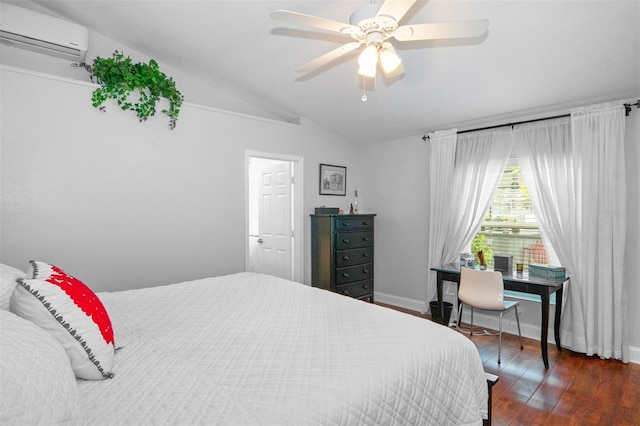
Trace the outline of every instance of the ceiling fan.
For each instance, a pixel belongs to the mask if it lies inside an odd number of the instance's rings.
[[[351,15],[349,24],[310,15],[280,9],[271,14],[271,18],[348,35],[356,41],[349,42],[297,68],[296,71],[308,73],[315,70],[337,59],[346,54],[364,46],[358,60],[359,67],[358,74],[367,77],[375,77],[378,63],[386,76],[403,73],[402,62],[389,39],[394,38],[399,42],[423,40],[478,37],[485,33],[489,25],[489,20],[474,20],[440,23],[430,23],[398,26],[400,21],[417,0],[385,0],[381,6],[372,3],[359,9]]]

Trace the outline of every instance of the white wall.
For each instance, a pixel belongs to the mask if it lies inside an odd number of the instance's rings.
[[[116,290],[164,284],[202,277],[236,272],[245,270],[244,209],[245,196],[244,149],[300,156],[304,158],[305,206],[305,241],[310,241],[309,216],[315,206],[332,203],[334,197],[318,196],[318,163],[342,164],[350,168],[355,165],[356,147],[336,135],[305,120],[298,125],[227,114],[193,105],[184,105],[176,130],[168,130],[168,120],[161,114],[141,124],[133,114],[111,106],[105,115],[92,107],[90,99],[94,86],[82,82],[35,74],[5,67],[0,70],[1,97],[1,152],[0,262],[24,268],[30,258],[53,262],[87,282],[95,290]],[[305,245],[305,281],[310,282],[310,246]],[[349,175],[349,188],[357,183],[357,176]]]
[[[383,293],[406,299],[404,303],[412,303],[408,308],[420,310],[427,296],[425,283],[427,279],[426,255],[427,251],[427,225],[426,216],[428,201],[428,169],[427,144],[417,137],[404,139],[361,147],[360,154],[362,167],[359,188],[359,205],[361,210],[376,213],[375,226],[376,233],[375,256],[375,279],[376,293]],[[402,304],[403,300],[398,300],[396,304]],[[415,304],[408,301],[420,301]]]
[[[258,99],[252,99],[246,98],[240,99],[230,94],[232,90],[222,84],[213,77],[203,81],[197,79],[190,75],[188,67],[183,71],[171,67],[165,64],[161,64],[162,71],[173,78],[186,101],[219,109],[295,123],[299,123],[299,117],[287,111]],[[0,50],[0,62],[3,64],[83,81],[90,82],[90,74],[82,67],[74,66],[67,60],[45,55],[6,45],[1,45]],[[89,47],[86,55],[85,62],[91,65],[96,57],[108,58],[117,50],[131,57],[134,62],[141,62],[148,63],[151,58],[142,53],[129,48],[94,31],[89,30]],[[30,6],[39,7],[31,2]],[[211,82],[219,84],[214,87]],[[44,14],[52,14],[45,10]]]
[[[366,200],[368,210],[378,213],[376,220],[376,300],[416,310],[424,309],[426,298],[426,283],[428,271],[426,266],[427,252],[426,238],[427,234],[428,190],[428,142],[423,142],[420,134],[412,137],[361,147],[359,155],[363,166],[360,176],[361,199]],[[640,175],[638,170],[640,163],[640,110],[634,108],[626,122],[626,145],[628,202],[627,209],[627,223],[626,280],[628,291],[628,321],[630,325],[630,340],[633,362],[640,362],[640,312],[640,280],[636,270],[640,260]],[[523,302],[524,320],[523,331],[528,337],[539,338],[539,305],[531,302]]]

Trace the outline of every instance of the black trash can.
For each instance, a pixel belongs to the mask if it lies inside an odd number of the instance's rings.
[[[448,326],[453,308],[453,304],[449,302],[443,302],[444,308],[444,319],[440,312],[439,305],[437,301],[430,301],[430,308],[432,319],[435,322]]]

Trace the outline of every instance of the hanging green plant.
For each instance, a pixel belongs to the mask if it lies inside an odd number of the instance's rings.
[[[151,59],[148,64],[139,62],[134,64],[130,57],[125,57],[121,52],[115,51],[111,58],[95,57],[92,66],[84,64],[85,68],[91,73],[91,79],[101,86],[92,93],[92,105],[102,111],[106,111],[103,103],[109,99],[115,99],[123,110],[133,110],[141,122],[156,114],[156,103],[161,97],[167,99],[170,107],[161,111],[170,118],[170,128],[175,129],[177,120],[183,100],[181,92],[177,89],[174,80],[159,70],[158,64],[155,60]]]

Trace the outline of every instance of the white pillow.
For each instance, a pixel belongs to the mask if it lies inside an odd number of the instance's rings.
[[[0,371],[2,383],[0,395],[0,424],[80,424],[79,393],[77,383],[68,357],[60,342],[36,325],[5,310],[0,310]]]
[[[33,272],[33,279],[19,279],[10,301],[10,310],[20,316],[33,322],[54,336],[66,350],[77,378],[97,380],[113,377],[114,339],[112,325],[107,312],[99,299],[92,290],[79,280],[67,274],[55,266],[43,262],[31,261]]]
[[[3,264],[0,264],[0,309],[5,310],[9,310],[9,304],[11,295],[17,283],[18,278],[26,278],[26,273],[11,266]]]

